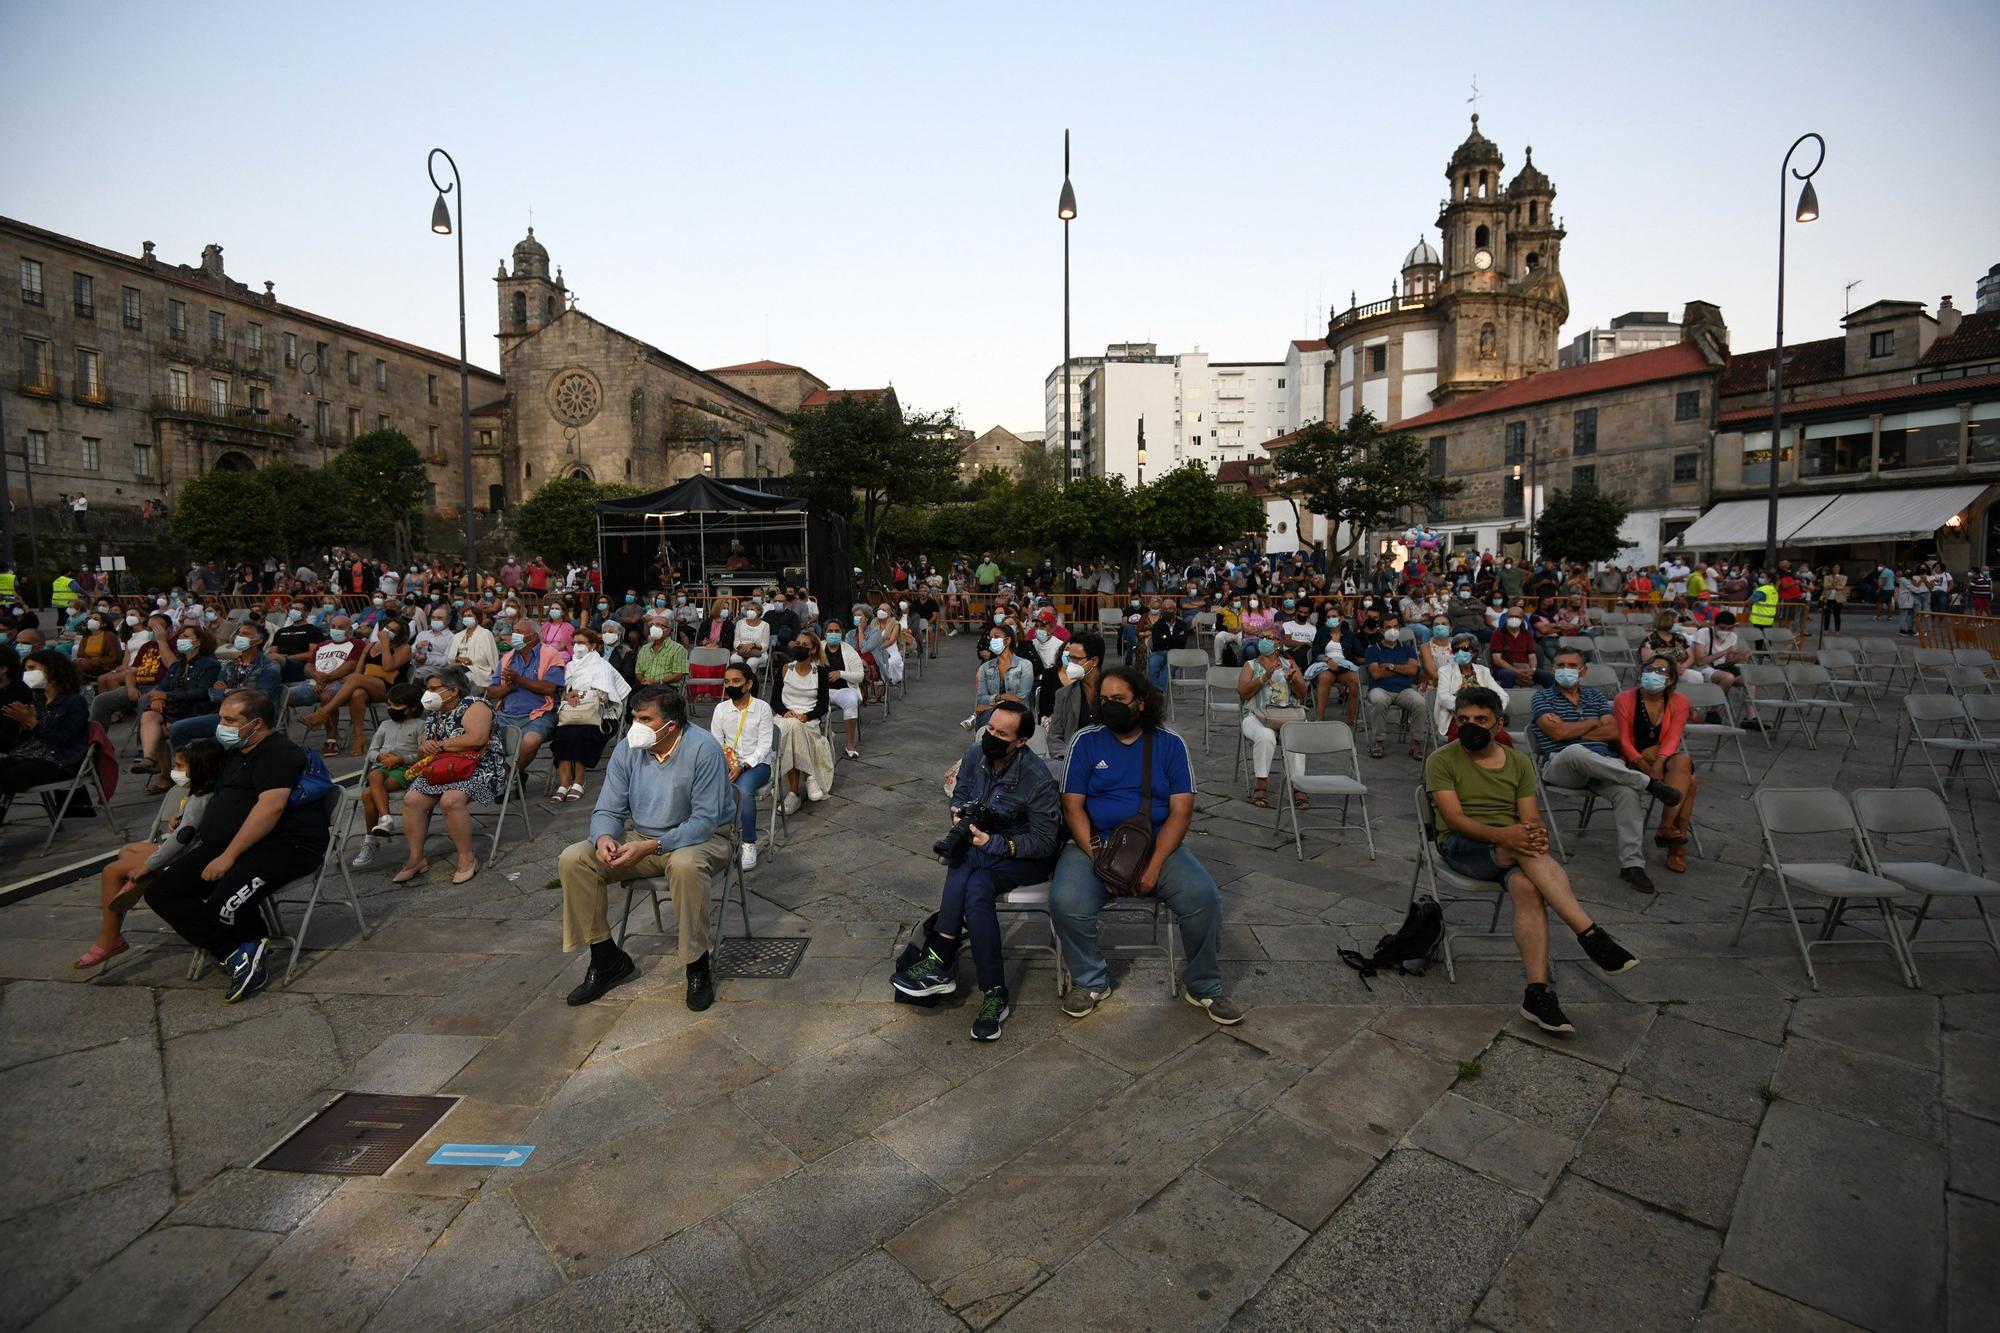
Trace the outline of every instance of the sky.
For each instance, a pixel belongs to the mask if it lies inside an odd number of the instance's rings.
[[[0,121],[0,213],[133,254],[151,239],[165,260],[191,263],[218,241],[231,275],[290,304],[447,352],[456,346],[453,243],[430,234],[426,153],[443,145],[463,171],[471,359],[497,369],[495,268],[532,222],[584,311],[701,367],[767,357],[804,366],[836,387],[894,385],[907,408],[957,408],[969,427],[1041,428],[1044,381],[1062,349],[1061,140],[1073,132],[1072,345],[1079,356],[1128,339],[1235,360],[1281,360],[1289,339],[1323,336],[1328,308],[1387,296],[1402,256],[1435,222],[1446,159],[1466,134],[1475,79],[1482,127],[1516,171],[1526,144],[1557,187],[1573,334],[1625,311],[1716,301],[1743,351],[1772,342],[1780,161],[1799,133],[1824,135],[1820,221],[1790,232],[1787,340],[1833,336],[1844,307],[1892,297],[1972,308],[1975,279],[2000,258],[2000,180],[1991,61],[2000,44],[2000,7],[1990,0],[1601,6],[1105,4],[1035,5],[620,4],[178,5],[0,1],[13,90]]]

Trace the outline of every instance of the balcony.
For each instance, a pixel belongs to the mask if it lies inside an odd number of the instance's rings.
[[[297,436],[302,423],[291,417],[272,418],[269,410],[218,402],[212,399],[193,395],[164,394],[152,398],[149,413],[156,418],[218,426],[265,435],[277,435],[289,439]]]
[[[24,395],[52,399],[57,398],[60,393],[59,385],[53,374],[24,372],[19,376],[18,389]]]
[[[1336,315],[1331,320],[1330,329],[1336,329],[1373,318],[1402,311],[1424,309],[1432,303],[1432,297],[1400,295],[1362,305],[1352,306],[1346,311]]]
[[[95,308],[93,302],[77,301],[73,303],[75,317],[89,319],[95,319]]]
[[[113,401],[108,387],[100,383],[89,388],[78,385],[73,396],[75,402],[83,406],[106,408],[113,406]]]
[[[44,292],[40,290],[23,288],[21,294],[21,298],[24,304],[36,306],[43,306],[45,302]]]

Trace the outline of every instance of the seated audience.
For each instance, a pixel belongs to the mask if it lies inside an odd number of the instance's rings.
[[[539,630],[533,620],[519,619],[509,633],[510,649],[500,661],[498,678],[485,690],[486,699],[494,706],[500,724],[515,727],[521,732],[517,769],[526,775],[542,742],[554,730],[556,702],[564,687],[566,668],[559,651],[539,641]]]
[[[454,666],[465,672],[471,687],[483,690],[490,685],[498,668],[499,650],[494,631],[488,628],[478,608],[467,606],[460,613],[459,627],[451,640],[444,665]]]
[[[584,775],[598,762],[609,737],[605,727],[619,719],[631,687],[600,652],[601,637],[584,628],[574,633],[561,702],[557,710],[557,724],[550,743],[556,769],[557,787],[551,798],[553,802],[576,801],[583,795]]]
[[[988,631],[985,646],[989,656],[977,669],[975,707],[971,716],[960,723],[961,727],[970,730],[984,722],[995,703],[1005,700],[1027,703],[1032,697],[1033,683],[1033,665],[1027,658],[1016,655],[1017,631],[1010,624],[996,623]]]
[[[174,656],[144,700],[144,708],[139,717],[139,739],[145,758],[131,766],[131,772],[156,775],[144,792],[150,796],[165,795],[170,785],[166,773],[170,765],[169,728],[178,722],[216,709],[219,701],[211,698],[211,690],[220,676],[221,665],[214,655],[215,643],[205,625],[185,624],[177,631]]]
[[[1677,804],[1662,803],[1661,821],[1654,844],[1667,848],[1666,867],[1680,874],[1686,871],[1686,849],[1697,787],[1690,754],[1682,747],[1683,731],[1689,719],[1689,704],[1677,691],[1679,666],[1664,653],[1648,659],[1642,664],[1639,687],[1620,693],[1614,705],[1620,752],[1627,764],[1649,778],[1669,786],[1681,795]]]
[[[355,869],[372,866],[393,830],[391,796],[409,787],[411,768],[419,762],[426,718],[421,687],[409,681],[391,686],[385,705],[386,719],[371,735],[363,770],[365,775],[362,798],[367,831],[351,864]]]
[[[364,727],[369,705],[385,702],[389,688],[404,676],[412,653],[405,622],[387,613],[375,621],[370,635],[361,652],[359,670],[347,673],[336,686],[330,698],[304,720],[308,728],[323,725],[345,705],[352,727],[351,755],[365,754]]]
[[[409,786],[403,800],[403,823],[408,852],[405,864],[390,878],[393,884],[407,883],[428,871],[426,849],[431,809],[440,807],[457,856],[452,884],[465,884],[478,873],[469,804],[499,805],[512,778],[507,765],[502,722],[493,705],[480,698],[461,669],[438,667],[425,676],[421,705],[427,715],[415,770],[406,774]]]
[[[1437,736],[1448,737],[1451,733],[1458,694],[1465,688],[1478,687],[1492,691],[1499,700],[1503,718],[1507,696],[1490,671],[1478,661],[1479,644],[1474,634],[1462,631],[1449,636],[1447,655],[1436,671],[1432,716]]]
[[[772,706],[755,696],[753,671],[745,664],[731,663],[724,676],[724,700],[711,713],[709,731],[722,748],[727,775],[739,795],[740,815],[741,866],[746,870],[754,868],[758,862],[756,819],[758,793],[771,782],[776,732]]]
[[[89,710],[81,692],[81,683],[68,656],[40,647],[17,659],[19,683],[30,696],[25,703],[17,698],[0,706],[0,717],[13,724],[14,742],[0,759],[0,793],[17,794],[45,784],[71,781],[88,748]],[[80,792],[69,808],[70,817],[92,811],[89,799]],[[14,647],[1,648],[13,659]]]
[[[223,698],[234,689],[252,689],[276,700],[282,687],[280,664],[263,649],[265,629],[251,620],[236,626],[231,645],[236,655],[229,661],[222,664],[215,683],[208,691],[213,709],[218,709]],[[219,712],[209,711],[189,716],[173,723],[169,729],[170,750],[178,751],[196,739],[212,737],[219,722]]]
[[[1502,687],[1509,688],[1530,683],[1547,686],[1553,679],[1552,673],[1541,668],[1534,635],[1527,627],[1521,611],[1511,609],[1503,616],[1488,643],[1490,663],[1494,677]]]
[[[341,751],[337,733],[338,711],[329,708],[349,679],[360,671],[365,644],[354,637],[351,621],[345,614],[335,613],[323,621],[327,638],[315,647],[305,670],[305,681],[290,687],[289,700],[294,707],[313,705],[303,720],[310,741],[310,731],[317,726],[325,727],[324,753],[335,756]]]
[[[1096,703],[1099,678],[1104,666],[1105,641],[1097,631],[1085,630],[1073,633],[1063,646],[1062,669],[1063,683],[1056,693],[1048,734],[1052,754],[1065,751],[1072,737],[1083,729],[1096,723]]]
[[[845,633],[840,619],[826,621],[824,640],[820,655],[827,668],[830,703],[840,712],[845,736],[845,756],[850,759],[859,759],[858,742],[859,714],[862,703],[862,691],[867,682],[869,667],[850,635]]]
[[[1308,694],[1304,674],[1269,631],[1254,641],[1254,656],[1249,656],[1240,669],[1236,689],[1242,706],[1241,732],[1251,745],[1251,765],[1255,780],[1252,804],[1259,808],[1269,808],[1268,779],[1283,725],[1305,718],[1302,701]],[[1303,760],[1287,755],[1288,770],[1295,776],[1303,774]],[[1309,803],[1304,793],[1293,791],[1294,804],[1303,810]]]
[[[130,948],[122,933],[122,921],[144,892],[147,879],[196,846],[196,836],[209,800],[214,795],[227,752],[212,737],[193,740],[174,750],[169,778],[178,793],[174,813],[167,821],[162,841],[127,843],[100,874],[102,920],[99,934],[92,946],[72,964],[77,970],[96,967]]]
[[[1365,650],[1366,673],[1370,683],[1367,697],[1369,724],[1373,736],[1371,754],[1375,759],[1384,757],[1389,712],[1393,709],[1403,712],[1410,725],[1409,753],[1412,758],[1421,758],[1423,753],[1422,718],[1425,706],[1419,682],[1421,667],[1414,647],[1404,640],[1400,626],[1389,625],[1380,630],[1379,641]]]
[[[787,815],[799,810],[801,789],[806,800],[823,801],[832,789],[835,768],[831,745],[821,725],[832,699],[831,671],[820,653],[815,632],[808,626],[794,642],[791,661],[774,678],[772,703],[780,768],[788,790],[782,801]],[[849,689],[850,702],[859,698]]]
[[[657,615],[645,624],[646,643],[637,652],[633,667],[633,678],[640,685],[681,685],[687,680],[689,665],[687,650],[671,632],[666,619]]]

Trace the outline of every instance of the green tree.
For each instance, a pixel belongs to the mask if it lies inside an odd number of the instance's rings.
[[[1219,489],[1213,474],[1199,462],[1189,462],[1160,476],[1135,494],[1137,537],[1142,544],[1162,552],[1187,552],[1233,541],[1247,533],[1261,533],[1265,523],[1263,504],[1255,495]]]
[[[1017,509],[1014,524],[1018,537],[1027,544],[1055,550],[1066,565],[1074,555],[1129,551],[1138,537],[1133,496],[1122,477],[1077,477],[1059,488],[1039,490],[1025,496]]]
[[[1539,554],[1567,562],[1596,562],[1611,559],[1627,545],[1620,533],[1630,507],[1622,497],[1598,490],[1594,484],[1584,484],[1570,491],[1554,490],[1537,517],[1535,531]]]
[[[169,519],[169,533],[194,559],[228,561],[259,560],[282,546],[283,519],[268,488],[256,473],[220,469],[192,479],[182,486]]]
[[[274,506],[283,520],[276,549],[284,554],[288,564],[295,565],[349,539],[350,528],[346,510],[346,488],[326,469],[312,468],[282,460],[267,465],[255,475],[269,493]]]
[[[415,535],[420,531],[429,490],[423,457],[406,435],[396,429],[383,429],[358,436],[328,468],[344,495],[347,543],[389,558],[398,565],[407,564],[413,552]]]
[[[1369,531],[1426,515],[1462,492],[1464,482],[1433,475],[1426,445],[1408,432],[1384,431],[1371,412],[1358,410],[1343,427],[1320,421],[1303,428],[1294,441],[1278,450],[1273,461],[1279,475],[1297,480],[1308,510],[1327,519],[1332,527],[1346,523],[1349,537],[1342,551],[1350,550]]]
[[[514,511],[511,522],[523,548],[555,564],[587,560],[597,553],[597,520],[595,506],[599,500],[628,497],[641,493],[632,487],[621,483],[602,483],[576,477],[561,477],[548,481]]]
[[[934,504],[949,498],[956,488],[960,456],[955,412],[899,416],[886,397],[837,396],[825,406],[801,410],[791,417],[793,465],[811,499],[847,517],[860,539],[865,569],[877,572],[885,525],[896,506]]]
[[[1046,442],[1029,441],[1020,453],[1020,469],[1016,484],[1017,491],[1024,493],[1061,486],[1063,479],[1063,465],[1059,452]]]

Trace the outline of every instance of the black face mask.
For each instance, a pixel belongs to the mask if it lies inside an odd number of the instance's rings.
[[[1000,737],[988,731],[981,739],[982,752],[988,760],[997,762],[1011,753],[1012,745],[1009,739]]]
[[[1458,732],[1458,740],[1466,751],[1476,754],[1485,751],[1493,741],[1493,734],[1489,728],[1478,724],[1462,723]]]
[[[1098,707],[1098,716],[1102,723],[1115,732],[1127,731],[1138,722],[1138,711],[1131,705],[1121,700],[1100,699]]]
[[[725,697],[731,701],[735,701],[741,698],[744,692],[743,686],[725,685],[724,689]]]

